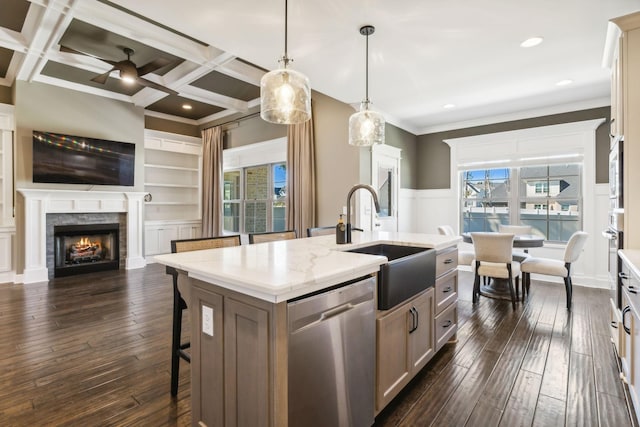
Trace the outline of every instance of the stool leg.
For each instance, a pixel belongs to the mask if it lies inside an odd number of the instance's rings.
[[[177,275],[174,275],[173,321],[171,365],[171,396],[177,396],[179,373],[179,363],[180,359],[179,355],[181,338],[182,316],[182,310],[181,297],[177,289]]]

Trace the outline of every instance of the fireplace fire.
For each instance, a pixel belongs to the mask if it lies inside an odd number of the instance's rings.
[[[115,269],[119,269],[119,224],[94,224],[54,226],[54,276],[59,277],[77,274]]]

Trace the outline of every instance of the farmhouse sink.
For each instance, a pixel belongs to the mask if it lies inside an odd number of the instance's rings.
[[[382,265],[378,274],[377,293],[379,310],[387,310],[428,288],[435,285],[435,258],[436,250],[418,247],[386,244],[376,244],[349,250],[351,252],[373,255],[381,255],[387,257],[388,262]]]

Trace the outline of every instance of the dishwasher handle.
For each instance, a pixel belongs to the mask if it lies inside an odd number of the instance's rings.
[[[289,320],[289,333],[296,334],[330,320],[335,317],[352,310],[357,309],[366,304],[371,304],[374,299],[373,286],[369,290],[363,292],[359,295],[354,295],[349,299],[341,304],[328,307],[322,310],[307,312],[306,314],[299,312]]]
[[[330,319],[332,317],[333,317],[350,310],[354,308],[355,307],[351,302],[347,302],[349,303],[346,303],[326,311],[321,314],[320,317],[319,322]]]

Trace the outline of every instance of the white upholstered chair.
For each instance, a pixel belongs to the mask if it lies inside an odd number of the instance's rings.
[[[572,235],[567,243],[564,254],[563,260],[531,257],[522,262],[521,269],[523,276],[523,302],[529,292],[530,282],[530,273],[559,277],[563,277],[566,291],[566,303],[567,309],[571,309],[572,296],[571,264],[577,260],[582,251],[588,237],[588,233],[581,231],[577,231]]]
[[[533,229],[532,226],[526,225],[509,225],[499,224],[499,233],[508,233],[516,235],[529,235],[533,233]],[[529,257],[528,249],[524,249],[524,251],[513,251],[512,255],[516,261],[521,262]]]
[[[489,232],[472,232],[471,235],[474,247],[476,257],[472,264],[474,275],[473,302],[477,302],[480,294],[480,276],[503,279],[507,279],[511,296],[512,304],[513,308],[516,308],[517,297],[514,288],[514,278],[517,289],[519,286],[520,263],[513,260],[512,256],[513,234]]]
[[[459,249],[458,252],[458,265],[471,265],[472,261],[475,257],[474,251],[463,251]],[[457,236],[453,229],[450,225],[443,225],[438,227],[439,234],[449,236]]]

